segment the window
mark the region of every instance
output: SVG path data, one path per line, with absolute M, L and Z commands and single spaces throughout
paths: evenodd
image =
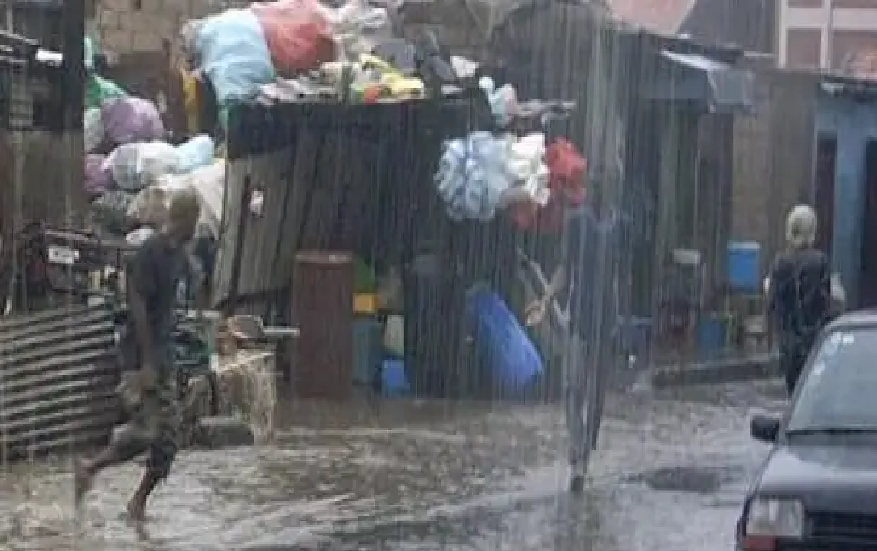
M 873 361 L 877 354 L 877 328 L 838 330 L 828 335 L 819 343 L 819 347 L 801 381 L 801 388 L 789 421 L 788 430 L 827 429 L 877 429 L 877 409 L 874 405 L 877 394 L 877 364 Z

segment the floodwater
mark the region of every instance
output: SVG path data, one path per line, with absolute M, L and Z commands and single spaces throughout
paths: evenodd
M 738 385 L 708 392 L 659 395 L 644 388 L 612 395 L 589 485 L 581 497 L 567 494 L 563 423 L 558 408 L 547 406 L 389 402 L 353 406 L 315 405 L 279 408 L 277 437 L 271 445 L 181 454 L 169 482 L 160 488 L 150 504 L 148 523 L 139 531 L 128 525 L 121 512 L 140 474 L 137 464 L 104 473 L 79 515 L 73 513 L 69 461 L 38 462 L 10 467 L 0 480 L 0 548 L 11 550 L 86 549 L 91 551 L 251 549 L 406 550 L 573 550 L 632 551 L 671 548 L 681 551 L 732 546 L 735 519 L 745 485 L 767 450 L 747 438 L 750 409 L 780 407 L 761 387 Z

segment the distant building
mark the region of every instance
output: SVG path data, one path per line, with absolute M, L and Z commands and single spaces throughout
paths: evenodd
M 778 35 L 778 61 L 781 66 L 796 69 L 816 69 L 832 72 L 855 72 L 851 67 L 862 63 L 863 53 L 877 50 L 877 0 L 779 0 Z

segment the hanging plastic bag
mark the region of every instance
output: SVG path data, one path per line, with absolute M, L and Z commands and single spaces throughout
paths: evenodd
M 179 161 L 176 148 L 164 142 L 155 142 L 127 144 L 118 147 L 107 157 L 105 164 L 110 168 L 114 181 L 119 188 L 131 192 L 138 191 L 157 182 L 161 176 L 178 172 Z
M 564 139 L 558 139 L 545 150 L 545 162 L 548 168 L 550 175 L 548 186 L 554 191 L 561 195 L 557 198 L 572 206 L 579 206 L 585 201 L 585 177 L 587 169 L 587 161 L 576 149 L 572 143 Z
M 84 145 L 86 153 L 90 153 L 97 149 L 104 141 L 104 130 L 101 111 L 102 110 L 95 108 L 85 110 L 83 118 L 84 129 L 83 134 Z
M 177 169 L 177 173 L 187 173 L 204 166 L 211 164 L 214 158 L 215 149 L 213 139 L 206 135 L 198 135 L 185 142 L 177 147 L 178 164 Z
M 445 203 L 448 215 L 454 220 L 474 219 L 485 221 L 491 220 L 494 216 L 502 195 L 511 185 L 511 179 L 506 168 L 506 142 L 488 132 L 474 132 L 464 139 L 451 140 L 445 143 L 443 152 L 435 178 L 439 194 Z
M 101 109 L 105 135 L 111 143 L 118 145 L 162 139 L 165 135 L 164 127 L 158 110 L 153 102 L 140 98 L 131 97 L 114 99 L 104 102 Z
M 507 84 L 497 89 L 493 80 L 489 77 L 484 76 L 479 81 L 479 86 L 485 94 L 492 113 L 499 126 L 503 127 L 508 125 L 519 112 L 517 94 L 513 86 Z
M 209 78 L 214 88 L 218 105 L 225 107 L 232 101 L 246 99 L 256 95 L 260 85 L 268 83 L 275 79 L 275 72 L 262 28 L 256 15 L 251 10 L 228 10 L 200 21 L 196 27 L 189 30 L 195 34 L 192 47 L 195 57 L 199 60 L 201 72 Z
M 250 8 L 257 18 L 262 27 L 275 70 L 281 75 L 291 77 L 302 72 L 319 68 L 321 63 L 334 60 L 336 56 L 336 46 L 329 22 L 324 15 L 323 10 L 316 0 L 282 0 L 273 2 L 252 4 Z
M 107 101 L 118 98 L 124 98 L 128 96 L 126 92 L 114 82 L 103 78 L 95 74 L 89 74 L 86 80 L 85 87 L 85 105 L 86 109 L 93 108 L 99 108 Z
M 112 185 L 112 177 L 111 172 L 105 165 L 105 155 L 89 154 L 85 156 L 84 179 L 84 183 L 86 192 L 94 196 L 98 196 L 104 193 L 110 189 Z

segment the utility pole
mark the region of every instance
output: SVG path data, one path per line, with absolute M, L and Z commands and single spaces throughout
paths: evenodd
M 834 71 L 833 63 L 834 53 L 834 0 L 826 0 L 826 8 L 828 12 L 825 41 L 826 41 L 826 65 L 825 69 L 830 73 Z
M 65 108 L 63 129 L 67 130 L 81 129 L 83 113 L 85 74 L 83 45 L 85 33 L 85 19 L 84 0 L 63 0 L 63 59 L 64 73 L 63 96 Z

